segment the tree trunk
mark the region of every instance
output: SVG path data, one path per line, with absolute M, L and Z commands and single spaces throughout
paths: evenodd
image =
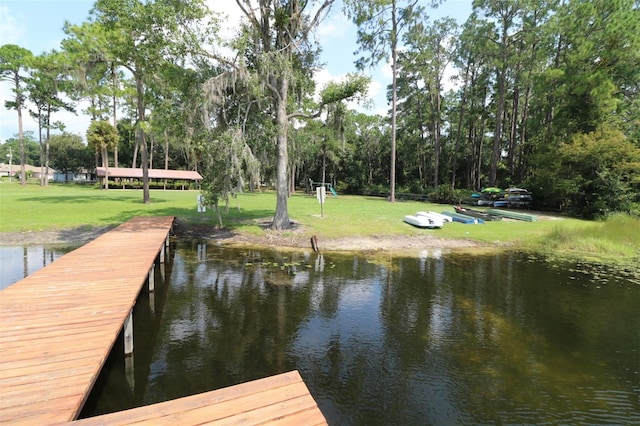
M 137 138 L 136 139 L 141 151 L 142 174 L 143 186 L 143 203 L 147 205 L 150 201 L 149 186 L 149 174 L 148 153 L 144 130 L 143 129 L 143 124 L 145 121 L 144 94 L 144 89 L 141 77 L 136 75 L 137 102 L 138 116 Z M 135 155 L 134 157 L 134 165 L 135 163 Z
M 495 124 L 492 153 L 490 169 L 489 186 L 493 187 L 496 185 L 497 175 L 497 167 L 501 154 L 501 139 L 502 125 L 504 110 L 504 100 L 505 74 L 504 69 L 500 69 L 497 76 L 498 82 L 498 94 L 497 107 L 495 119 Z
M 108 152 L 106 144 L 102 144 L 101 149 L 102 162 L 102 166 L 105 170 L 104 189 L 107 190 L 109 189 L 109 184 L 108 163 Z
M 26 158 L 25 154 L 24 133 L 23 128 L 22 109 L 21 111 L 22 106 L 19 95 L 16 98 L 16 108 L 18 115 L 19 134 L 20 156 L 20 163 L 21 167 L 20 172 L 20 182 L 22 186 L 26 186 L 26 171 L 25 164 Z M 20 93 L 19 78 L 18 73 L 16 71 L 15 80 L 15 93 Z
M 38 133 L 39 141 L 38 139 L 39 149 L 40 171 L 40 177 L 39 181 L 41 186 L 44 186 L 44 152 L 42 136 L 42 110 L 38 107 Z
M 134 147 L 132 164 L 132 168 L 137 168 L 137 160 L 139 149 L 140 144 L 138 131 L 136 128 L 136 134 Z
M 395 202 L 396 167 L 396 152 L 397 102 L 397 37 L 398 33 L 397 22 L 397 17 L 396 0 L 392 0 L 392 30 L 391 39 L 392 61 L 392 101 L 391 124 L 391 148 L 390 171 L 390 189 L 389 202 Z
M 155 142 L 155 138 L 153 133 L 152 133 L 148 136 L 150 136 L 150 141 L 149 160 L 149 168 L 152 169 L 153 169 L 153 155 Z
M 296 165 L 292 163 L 289 173 L 289 194 L 291 194 L 295 192 L 295 185 L 296 169 Z M 242 183 L 242 179 L 243 178 L 239 177 L 239 192 L 242 192 L 243 185 L 240 184 L 241 181 Z
M 440 135 L 440 92 L 438 87 L 435 88 L 436 93 L 432 97 L 432 103 L 435 110 L 433 125 L 434 133 L 434 188 L 439 187 L 440 157 L 441 146 Z
M 286 108 L 287 106 L 288 80 L 285 76 L 278 80 L 278 93 L 275 94 L 276 122 L 278 130 L 276 139 L 277 143 L 276 184 L 276 197 L 277 195 L 276 209 L 272 225 L 272 229 L 276 230 L 289 229 L 291 225 L 288 214 L 288 180 L 287 176 L 288 166 L 287 128 L 288 120 Z
M 51 115 L 51 110 L 49 109 L 47 113 L 48 118 L 47 119 L 48 124 L 46 134 L 45 147 L 44 156 L 45 160 L 44 164 L 45 174 L 43 185 L 48 186 L 49 159 L 50 155 L 50 124 L 49 126 Z
M 457 124 L 456 135 L 454 139 L 453 155 L 452 168 L 452 175 L 451 184 L 452 188 L 455 188 L 456 182 L 457 156 L 458 152 L 458 148 L 461 143 L 462 133 L 462 128 L 464 117 L 465 112 L 464 107 L 467 101 L 467 91 L 469 83 L 469 76 L 470 68 L 468 62 L 465 71 L 460 106 L 460 110 Z
M 164 161 L 164 169 L 167 170 L 169 169 L 169 138 L 167 130 L 165 128 L 164 133 L 164 142 L 165 140 L 164 148 L 164 152 L 165 156 Z
M 513 101 L 511 118 L 510 129 L 509 141 L 508 164 L 511 179 L 513 180 L 515 176 L 515 171 L 517 136 L 518 113 L 520 93 L 517 79 L 514 84 L 513 97 Z
M 112 61 L 111 65 L 112 81 L 112 91 L 113 89 L 112 98 L 112 109 L 113 121 L 113 125 L 117 130 L 117 99 L 116 95 L 117 81 L 117 75 L 115 69 L 114 63 Z M 117 168 L 118 166 L 118 144 L 114 148 L 114 167 Z

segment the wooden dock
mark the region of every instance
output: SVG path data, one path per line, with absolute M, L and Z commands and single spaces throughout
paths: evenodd
M 164 261 L 174 217 L 146 217 L 132 219 L 0 292 L 0 423 L 34 425 L 69 424 L 129 424 L 135 422 L 151 424 L 200 424 L 204 422 L 263 422 L 271 420 L 275 424 L 327 424 L 298 372 L 292 372 L 211 392 L 94 418 L 75 421 L 81 410 L 118 336 L 123 330 L 125 351 L 133 351 L 132 310 L 140 291 L 148 284 L 152 292 L 154 264 Z
M 326 421 L 297 370 L 278 375 L 196 395 L 115 413 L 80 420 L 70 423 L 69 426 L 128 425 L 147 425 L 154 426 L 160 425 L 176 426 L 209 424 L 224 425 L 285 425 L 298 426 L 327 425 Z
M 15 424 L 48 424 L 74 420 L 80 411 L 113 345 L 131 314 L 139 292 L 148 280 L 149 273 L 159 255 L 163 255 L 174 217 L 142 217 L 130 220 L 0 292 L 0 421 Z

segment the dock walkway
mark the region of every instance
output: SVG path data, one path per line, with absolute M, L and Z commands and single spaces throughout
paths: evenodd
M 14 284 L 0 291 L 0 421 L 15 424 L 49 424 L 74 420 L 79 413 L 114 343 L 118 337 L 159 254 L 163 253 L 174 217 L 139 217 L 126 222 Z
M 124 328 L 126 350 L 132 310 L 140 291 L 147 282 L 152 285 L 149 275 L 157 259 L 163 261 L 174 217 L 138 217 L 125 223 L 61 258 L 0 292 L 0 424 L 50 425 L 55 424 L 86 425 L 109 424 L 178 424 L 183 425 L 209 423 L 278 424 L 327 424 L 323 416 L 297 371 L 291 372 L 206 393 L 88 419 L 76 420 L 116 340 Z

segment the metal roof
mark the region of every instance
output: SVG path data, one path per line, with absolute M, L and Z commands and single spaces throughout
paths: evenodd
M 191 180 L 197 181 L 203 179 L 201 175 L 196 171 L 178 170 L 152 169 L 148 170 L 148 175 L 150 179 L 168 179 Z M 142 168 L 122 168 L 108 167 L 108 174 L 110 178 L 135 178 L 142 179 Z M 97 167 L 96 172 L 98 177 L 105 177 L 105 167 Z

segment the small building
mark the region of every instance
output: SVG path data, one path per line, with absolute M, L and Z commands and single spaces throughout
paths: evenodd
M 167 189 L 167 184 L 170 180 L 174 188 L 180 187 L 184 189 L 189 187 L 191 182 L 194 182 L 198 187 L 203 178 L 197 171 L 158 169 L 149 169 L 148 174 L 150 185 Z M 142 180 L 142 168 L 123 168 L 109 167 L 106 171 L 104 167 L 96 167 L 96 173 L 98 178 L 104 178 L 108 171 L 108 179 L 115 180 L 120 182 L 123 189 L 127 186 L 136 187 L 140 187 Z
M 15 175 L 17 169 L 19 171 L 20 167 L 19 164 L 17 168 L 16 169 L 16 165 L 11 165 L 3 163 L 0 163 L 0 177 L 16 176 Z
M 0 164 L 0 176 L 11 176 L 15 178 L 19 178 L 21 171 L 21 164 L 6 164 L 2 163 L 4 164 Z M 31 177 L 36 179 L 40 179 L 43 173 L 43 168 L 36 166 L 25 164 L 25 170 L 27 177 Z M 55 170 L 49 167 L 45 172 L 48 180 L 53 180 L 54 176 Z
M 90 172 L 86 170 L 82 170 L 77 172 L 67 172 L 57 171 L 54 173 L 53 180 L 54 182 L 67 183 L 91 183 L 97 180 L 95 173 Z

